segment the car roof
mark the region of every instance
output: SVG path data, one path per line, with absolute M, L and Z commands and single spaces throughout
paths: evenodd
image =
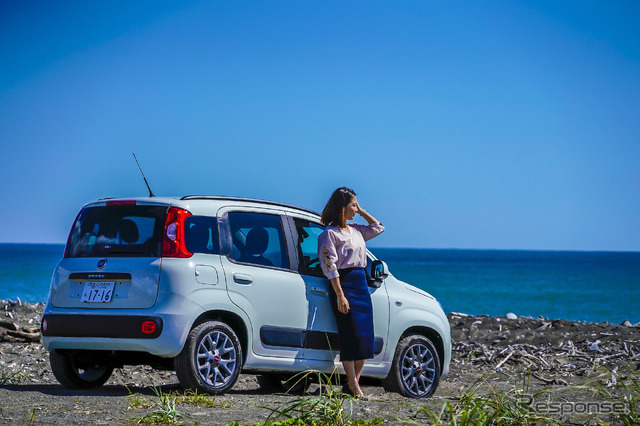
M 260 199 L 241 197 L 209 195 L 187 195 L 182 197 L 136 197 L 126 198 L 124 197 L 102 198 L 95 202 L 86 205 L 94 205 L 97 203 L 105 203 L 109 201 L 122 200 L 133 200 L 147 204 L 165 204 L 169 205 L 173 204 L 177 201 L 202 200 L 208 200 L 222 202 L 243 202 L 282 207 L 304 212 L 317 216 L 321 215 L 313 210 L 285 203 L 275 201 Z
M 211 200 L 224 201 L 243 202 L 247 202 L 263 204 L 276 206 L 289 208 L 310 213 L 314 215 L 320 215 L 316 211 L 293 205 L 275 201 L 259 199 L 239 197 L 225 196 L 197 195 L 188 195 L 180 198 L 180 200 Z

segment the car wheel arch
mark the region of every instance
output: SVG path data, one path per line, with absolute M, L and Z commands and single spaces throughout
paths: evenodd
M 221 310 L 213 310 L 211 311 L 203 312 L 193 323 L 189 331 L 208 321 L 218 321 L 226 324 L 233 329 L 237 336 L 242 349 L 243 358 L 242 361 L 243 366 L 247 357 L 249 343 L 248 330 L 246 323 L 240 316 L 232 312 Z
M 397 342 L 395 343 L 394 350 L 397 345 L 401 341 L 406 337 L 412 334 L 418 334 L 422 335 L 427 338 L 432 342 L 435 347 L 439 357 L 441 361 L 440 364 L 440 373 L 442 373 L 444 368 L 444 361 L 445 353 L 444 344 L 442 336 L 435 330 L 431 328 L 424 326 L 414 326 L 405 330 L 401 335 Z

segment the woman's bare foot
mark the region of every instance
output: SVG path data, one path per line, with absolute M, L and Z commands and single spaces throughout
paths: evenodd
M 363 398 L 364 394 L 361 389 L 358 382 L 356 381 L 352 381 L 354 382 L 349 382 L 347 386 L 348 386 L 350 393 L 356 398 Z

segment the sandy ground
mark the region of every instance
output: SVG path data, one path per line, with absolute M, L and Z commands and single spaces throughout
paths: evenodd
M 355 419 L 381 419 L 387 424 L 429 424 L 423 408 L 439 412 L 445 402 L 456 403 L 464 393 L 477 388 L 477 392 L 502 391 L 510 394 L 519 389 L 522 403 L 535 405 L 536 410 L 564 424 L 600 424 L 591 412 L 604 421 L 616 423 L 616 419 L 609 414 L 612 405 L 583 387 L 587 384 L 611 385 L 630 377 L 640 378 L 640 325 L 574 322 L 541 318 L 469 316 L 453 313 L 449 315 L 453 342 L 453 358 L 449 375 L 442 380 L 434 396 L 425 400 L 408 399 L 394 393 L 388 393 L 376 382 L 368 382 L 362 387 L 369 400 L 344 400 L 344 409 Z M 148 367 L 127 367 L 116 370 L 105 386 L 95 390 L 68 390 L 59 385 L 51 373 L 47 353 L 39 341 L 39 323 L 44 306 L 0 301 L 0 424 L 124 424 L 134 422 L 155 410 L 152 401 L 157 401 L 152 384 L 164 393 L 181 390 L 174 373 L 154 370 Z M 226 424 L 232 421 L 247 425 L 266 420 L 271 412 L 266 407 L 277 408 L 294 401 L 300 396 L 279 394 L 261 389 L 253 375 L 241 375 L 239 381 L 228 394 L 207 399 L 207 404 L 196 404 L 194 399 L 177 403 L 176 409 L 184 416 L 179 420 L 185 424 Z M 543 391 L 545 395 L 533 398 L 537 391 Z M 314 385 L 308 392 L 319 392 L 318 387 Z

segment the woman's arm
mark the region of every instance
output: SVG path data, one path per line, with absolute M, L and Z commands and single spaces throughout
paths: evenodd
M 337 304 L 339 312 L 343 314 L 347 314 L 350 310 L 349 303 L 347 299 L 344 294 L 339 278 L 332 278 L 330 281 L 333 288 L 337 296 Z
M 321 267 L 325 275 L 330 281 L 331 285 L 337 296 L 337 304 L 339 312 L 346 314 L 349 310 L 349 303 L 345 296 L 340 282 L 339 273 L 337 269 L 337 265 L 338 257 L 333 236 L 327 229 L 319 236 L 318 243 L 318 250 Z
M 325 231 L 321 233 L 318 239 L 318 252 L 321 268 L 324 274 L 329 280 L 339 277 L 338 268 L 337 269 L 338 256 L 335 241 L 335 236 L 327 228 Z
M 375 237 L 384 231 L 384 227 L 381 222 L 376 219 L 370 214 L 363 209 L 358 204 L 358 208 L 357 213 L 367 221 L 369 225 L 368 226 L 356 224 L 350 224 L 354 227 L 360 231 L 365 241 L 367 241 Z
M 366 220 L 369 225 L 380 222 L 376 219 L 370 214 L 360 207 L 359 203 L 357 213 Z

